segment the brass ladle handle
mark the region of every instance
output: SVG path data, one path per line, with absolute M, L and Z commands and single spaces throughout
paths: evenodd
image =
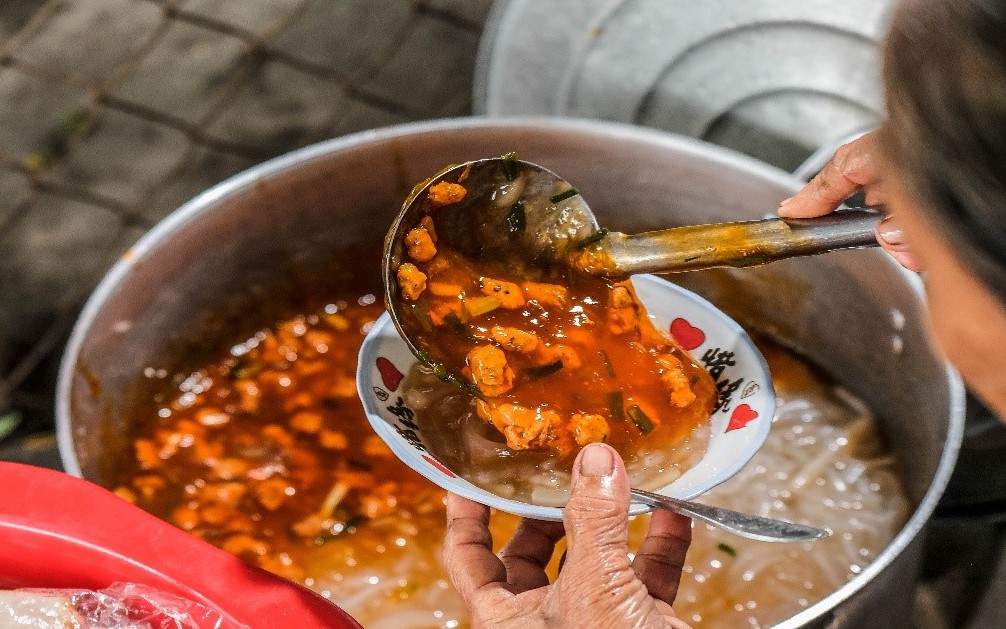
M 576 254 L 573 260 L 574 265 L 593 274 L 620 276 L 642 273 L 658 273 L 688 271 L 716 267 L 747 267 L 799 256 L 813 255 L 837 250 L 877 246 L 875 230 L 882 217 L 880 212 L 869 210 L 842 210 L 823 217 L 808 219 L 773 219 L 681 227 L 630 235 L 612 232 Z

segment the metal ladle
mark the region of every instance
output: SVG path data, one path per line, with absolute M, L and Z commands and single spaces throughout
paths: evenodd
M 680 227 L 629 235 L 600 228 L 590 208 L 572 185 L 540 165 L 507 157 L 478 160 L 449 167 L 414 188 L 388 233 L 385 251 L 385 278 L 390 278 L 401 259 L 401 244 L 406 232 L 418 223 L 429 187 L 441 181 L 460 182 L 469 191 L 462 201 L 437 210 L 439 218 L 453 227 L 445 233 L 449 244 L 465 254 L 505 262 L 518 272 L 556 264 L 566 264 L 592 274 L 613 277 L 626 277 L 633 274 L 679 272 L 725 266 L 747 267 L 799 256 L 809 256 L 842 249 L 878 246 L 874 231 L 882 216 L 874 210 L 844 210 L 814 219 L 765 218 L 761 220 Z
M 396 271 L 405 260 L 404 236 L 424 217 L 430 187 L 444 181 L 463 184 L 467 195 L 460 201 L 435 209 L 438 238 L 469 258 L 502 263 L 517 276 L 530 277 L 560 263 L 596 275 L 621 278 L 635 273 L 687 271 L 718 266 L 750 266 L 796 256 L 811 255 L 845 248 L 877 246 L 874 230 L 881 217 L 873 211 L 846 211 L 813 220 L 788 220 L 776 219 L 685 227 L 628 235 L 601 229 L 586 203 L 573 186 L 545 168 L 509 155 L 449 167 L 413 188 L 386 236 L 382 271 L 388 308 L 395 326 L 413 353 L 444 378 L 471 390 L 460 376 L 448 372 L 423 340 L 423 330 L 412 324 L 398 293 Z M 680 500 L 633 488 L 633 498 L 645 504 L 697 518 L 741 536 L 764 541 L 805 542 L 829 536 L 829 531 Z
M 445 168 L 413 189 L 388 231 L 385 242 L 382 269 L 388 310 L 400 335 L 419 359 L 440 371 L 437 375 L 471 390 L 463 378 L 448 372 L 430 345 L 423 343 L 423 331 L 408 314 L 400 297 L 395 273 L 405 259 L 404 237 L 424 216 L 429 188 L 442 181 L 462 184 L 468 192 L 461 201 L 435 209 L 438 237 L 468 258 L 501 263 L 518 277 L 533 278 L 554 265 L 565 265 L 596 275 L 620 279 L 636 273 L 662 273 L 696 270 L 720 266 L 747 267 L 798 256 L 813 255 L 841 249 L 878 246 L 874 230 L 883 216 L 873 210 L 845 210 L 814 219 L 790 219 L 768 218 L 763 220 L 679 227 L 630 235 L 601 229 L 588 205 L 573 186 L 549 170 L 509 154 L 499 158 L 487 158 Z

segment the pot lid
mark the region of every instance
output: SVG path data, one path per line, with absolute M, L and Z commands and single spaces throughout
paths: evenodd
M 877 124 L 881 107 L 878 48 L 891 4 L 890 0 L 850 0 L 841 4 L 819 0 L 716 0 L 698 3 L 685 0 L 501 0 L 496 3 L 485 30 L 476 71 L 474 106 L 477 112 L 492 116 L 545 114 L 613 120 L 644 125 L 707 140 L 737 150 L 791 171 L 820 145 Z

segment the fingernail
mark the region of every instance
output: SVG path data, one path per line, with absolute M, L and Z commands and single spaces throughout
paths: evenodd
M 605 476 L 612 473 L 614 466 L 614 460 L 609 448 L 601 444 L 594 443 L 586 446 L 583 450 L 580 461 L 580 471 L 583 476 L 596 477 Z
M 904 234 L 902 230 L 891 217 L 886 217 L 878 226 L 878 234 L 880 238 L 888 244 L 894 246 L 904 244 Z
M 785 199 L 779 203 L 777 211 L 778 215 L 785 218 L 789 216 L 786 206 L 792 201 L 794 197 L 790 197 Z

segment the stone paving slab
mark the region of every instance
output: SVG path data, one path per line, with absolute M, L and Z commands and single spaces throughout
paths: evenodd
M 194 147 L 188 155 L 182 168 L 162 186 L 156 190 L 147 205 L 143 210 L 144 215 L 152 221 L 159 220 L 188 200 L 217 183 L 243 170 L 255 165 L 256 161 L 247 159 L 205 147 Z
M 444 11 L 463 19 L 467 20 L 475 24 L 482 24 L 486 19 L 493 4 L 493 0 L 429 0 L 426 4 L 432 8 Z
M 261 147 L 264 153 L 277 146 L 296 147 L 323 134 L 347 99 L 343 88 L 333 81 L 323 80 L 296 68 L 276 62 L 269 62 L 254 71 L 243 83 L 229 106 L 207 126 L 206 133 L 248 146 Z
M 62 84 L 55 84 L 42 78 L 16 69 L 0 67 L 0 151 L 18 161 L 31 154 L 45 150 L 67 116 L 87 106 L 89 101 L 87 91 L 78 87 Z
M 353 77 L 370 68 L 376 57 L 398 46 L 397 39 L 413 15 L 409 2 L 397 1 L 342 0 L 335 2 L 312 2 L 298 21 L 279 36 L 275 43 L 277 49 L 335 71 L 346 77 Z
M 22 173 L 9 170 L 0 170 L 0 198 L 3 202 L 0 206 L 0 232 L 5 231 L 4 227 L 13 217 L 16 210 L 32 196 L 30 179 Z
M 174 22 L 164 36 L 136 66 L 131 73 L 112 93 L 117 97 L 190 124 L 195 124 L 208 114 L 221 95 L 226 85 L 248 62 L 246 45 L 239 39 L 206 28 L 183 22 Z
M 446 111 L 443 106 L 449 102 L 456 102 L 457 94 L 463 94 L 465 102 L 470 103 L 471 81 L 478 42 L 477 35 L 456 29 L 438 20 L 424 18 L 407 38 L 403 40 L 389 61 L 366 87 L 374 93 L 389 99 L 398 99 L 409 108 L 436 116 L 458 115 L 459 111 Z M 459 49 L 467 54 L 455 54 Z
M 391 126 L 409 121 L 408 118 L 382 108 L 371 105 L 365 102 L 351 101 L 340 112 L 340 118 L 332 135 L 334 137 L 365 130 Z
M 2 278 L 4 307 L 0 309 L 0 330 L 11 346 L 24 346 L 31 343 L 31 331 L 43 329 L 63 298 L 70 294 L 83 279 L 88 285 L 95 266 L 110 261 L 114 256 L 107 253 L 97 257 L 94 251 L 107 251 L 118 241 L 122 227 L 121 219 L 106 209 L 87 203 L 39 193 L 35 199 L 30 212 L 0 235 L 0 278 Z M 20 277 L 30 277 L 32 282 L 16 281 Z
M 121 66 L 138 52 L 146 36 L 153 32 L 162 19 L 162 9 L 153 3 L 130 0 L 75 0 L 63 2 L 40 30 L 27 40 L 17 53 L 18 57 L 34 64 L 100 83 L 110 77 L 113 71 Z M 16 2 L 21 0 L 6 0 Z
M 257 35 L 261 35 L 277 25 L 293 12 L 305 4 L 305 0 L 272 0 L 260 1 L 238 0 L 186 0 L 179 5 L 179 9 L 201 16 L 227 23 Z
M 79 142 L 75 149 L 53 166 L 48 173 L 52 181 L 79 186 L 127 205 L 138 205 L 145 197 L 145 192 L 170 173 L 183 157 L 189 142 L 185 134 L 176 129 L 157 124 L 147 119 L 128 113 L 106 109 L 97 120 L 94 130 Z
M 44 4 L 46 0 L 6 0 L 0 3 L 0 41 L 4 41 L 16 35 Z

